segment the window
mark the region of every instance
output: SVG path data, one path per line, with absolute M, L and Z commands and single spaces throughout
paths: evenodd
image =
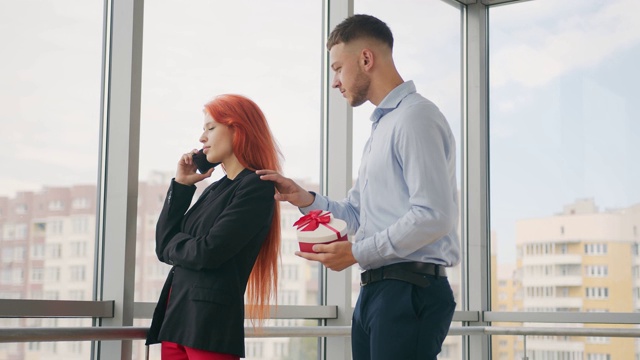
M 53 259 L 57 259 L 61 257 L 62 255 L 62 245 L 58 243 L 52 243 L 47 246 L 49 258 Z
M 58 300 L 59 298 L 59 291 L 52 290 L 50 291 L 45 291 L 44 294 L 44 299 L 47 300 Z
M 33 268 L 31 272 L 31 281 L 35 283 L 40 283 L 43 281 L 44 277 L 44 269 L 40 268 Z
M 595 344 L 606 344 L 610 343 L 610 338 L 608 337 L 587 337 L 587 342 Z
M 60 268 L 58 267 L 47 267 L 45 270 L 45 280 L 48 282 L 59 282 L 60 280 Z
M 70 243 L 70 256 L 73 257 L 85 257 L 87 254 L 87 242 L 85 241 L 74 241 Z
M 46 234 L 46 223 L 44 222 L 36 222 L 34 223 L 33 224 L 33 229 L 34 235 L 41 236 L 45 234 Z
M 609 296 L 609 289 L 605 287 L 588 287 L 585 289 L 586 293 L 586 298 L 591 299 L 607 299 Z
M 246 342 L 245 349 L 245 357 L 250 358 L 261 358 L 263 355 L 263 344 L 262 342 L 252 341 L 247 340 Z
M 83 197 L 84 198 L 74 198 L 72 201 L 72 208 L 75 209 L 85 209 L 89 207 L 89 203 L 88 199 Z
M 287 357 L 288 353 L 288 344 L 284 342 L 277 342 L 273 344 L 273 352 L 274 356 L 279 357 Z
M 585 244 L 584 246 L 585 250 L 585 254 L 590 255 L 603 255 L 607 254 L 607 244 L 598 243 L 596 244 Z
M 35 259 L 40 259 L 44 258 L 45 254 L 45 245 L 43 244 L 33 244 L 31 248 L 32 257 L 35 261 Z
M 2 250 L 2 259 L 4 263 L 8 263 L 13 261 L 13 255 L 14 249 L 11 247 L 7 247 L 3 249 Z
M 15 213 L 19 215 L 23 215 L 27 213 L 28 211 L 28 206 L 25 204 L 17 204 L 15 208 Z
M 70 290 L 69 293 L 69 300 L 85 300 L 85 291 L 83 290 Z
M 14 240 L 15 238 L 15 225 L 11 223 L 5 223 L 3 227 L 3 240 Z
M 71 219 L 72 233 L 75 234 L 85 234 L 89 232 L 89 219 L 86 217 L 74 217 Z
M 47 225 L 48 235 L 61 235 L 63 234 L 64 224 L 63 220 L 56 218 L 58 219 L 54 219 L 50 220 L 48 227 Z
M 64 203 L 60 200 L 54 200 L 50 202 L 49 201 L 48 209 L 52 211 L 59 211 L 64 210 Z
M 608 275 L 608 266 L 606 265 L 587 265 L 589 266 L 585 266 L 585 276 L 590 277 L 607 277 Z
M 640 96 L 640 75 L 634 70 L 640 53 L 640 29 L 635 16 L 628 11 L 626 0 L 599 2 L 536 0 L 489 7 L 489 153 L 490 231 L 496 234 L 491 261 L 497 261 L 495 272 L 500 275 L 502 267 L 514 267 L 521 274 L 519 287 L 526 287 L 521 305 L 527 310 L 544 308 L 586 311 L 591 307 L 612 312 L 629 312 L 630 291 L 618 294 L 617 288 L 602 286 L 614 271 L 622 289 L 634 289 L 632 268 L 636 266 L 637 256 L 620 256 L 637 250 L 632 248 L 632 225 L 637 223 L 630 214 L 640 201 L 640 172 L 635 164 L 640 145 L 633 139 L 640 129 L 628 107 Z M 565 345 L 561 339 L 536 341 L 535 350 L 527 354 L 530 358 L 541 359 L 583 358 L 582 354 L 556 350 Z M 572 349 L 593 347 L 586 345 L 602 340 L 570 337 L 565 346 Z M 548 298 L 533 297 L 539 284 L 557 284 Z M 552 265 L 554 271 L 544 276 L 522 268 Z M 619 340 L 626 348 L 635 349 L 634 340 Z M 607 359 L 584 353 L 585 360 Z M 632 351 L 615 356 L 630 358 L 636 354 Z M 604 128 L 601 124 L 602 118 L 613 119 Z M 556 244 L 553 252 L 547 253 L 548 244 Z M 607 351 L 613 344 L 597 344 Z M 509 311 L 515 311 L 518 305 L 515 301 Z
M 70 200 L 69 189 L 80 184 L 92 190 L 82 196 L 89 198 L 97 198 L 96 187 L 100 162 L 98 154 L 100 133 L 104 11 L 105 3 L 74 0 L 38 2 L 37 6 L 30 2 L 0 2 L 0 41 L 3 45 L 0 72 L 0 95 L 3 104 L 0 108 L 0 117 L 3 121 L 3 130 L 0 134 L 0 146 L 3 156 L 3 169 L 11 169 L 0 174 L 1 239 L 14 241 L 12 259 L 20 262 L 21 271 L 15 270 L 10 277 L 15 282 L 7 287 L 0 285 L 0 292 L 12 292 L 19 299 L 57 299 L 61 296 L 54 287 L 60 286 L 61 276 L 69 271 L 59 239 L 64 238 L 65 222 L 69 221 Z M 30 345 L 28 358 L 44 358 L 56 344 Z M 4 357 L 15 359 L 22 358 L 27 346 L 12 351 L 2 351 Z M 57 349 L 61 358 L 68 358 L 65 345 Z M 89 255 L 86 260 L 92 270 L 94 258 Z M 86 290 L 90 293 L 92 284 L 88 283 Z M 90 234 L 91 241 L 95 240 L 94 234 Z
M 592 354 L 587 354 L 587 360 L 611 360 L 611 356 L 609 354 L 597 353 L 590 353 Z
M 317 190 L 320 182 L 320 152 L 322 61 L 325 51 L 321 43 L 322 35 L 323 3 L 315 1 L 262 2 L 250 0 L 226 1 L 219 0 L 190 2 L 170 1 L 146 2 L 144 7 L 141 112 L 139 167 L 138 242 L 135 301 L 157 302 L 156 292 L 162 287 L 169 269 L 150 266 L 159 262 L 154 251 L 155 226 L 178 159 L 185 151 L 198 147 L 203 124 L 203 105 L 217 95 L 225 93 L 238 93 L 251 98 L 262 109 L 286 161 L 283 165 L 285 174 L 310 190 Z M 281 264 L 279 289 L 287 289 L 286 301 L 279 305 L 317 305 L 319 300 L 317 282 L 320 267 L 315 263 L 303 261 L 294 254 L 298 247 L 291 225 L 300 215 L 298 209 L 281 203 L 282 231 Z M 272 343 L 279 339 L 259 339 L 247 343 L 247 357 L 261 357 L 272 350 Z M 218 166 L 211 178 L 197 185 L 201 188 L 223 176 L 223 170 Z M 291 353 L 290 358 L 305 358 L 307 354 Z M 151 275 L 147 271 L 162 272 Z
M 81 266 L 71 266 L 70 269 L 70 280 L 73 282 L 77 282 L 84 281 L 85 279 L 85 266 L 79 265 Z
M 28 228 L 27 224 L 20 223 L 15 225 L 15 239 L 18 240 L 23 240 L 27 238 L 28 234 Z

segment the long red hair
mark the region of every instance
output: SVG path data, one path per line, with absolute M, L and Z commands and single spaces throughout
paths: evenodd
M 230 127 L 234 132 L 232 144 L 234 154 L 243 167 L 251 170 L 266 169 L 281 170 L 279 158 L 280 152 L 261 109 L 251 100 L 241 95 L 225 94 L 217 97 L 205 105 L 205 110 L 219 123 Z M 269 316 L 269 302 L 272 296 L 277 293 L 278 275 L 278 262 L 280 255 L 281 232 L 280 227 L 280 205 L 277 200 L 274 205 L 274 212 L 270 228 L 266 238 L 263 243 L 248 281 L 247 290 L 247 310 L 248 316 L 255 325 L 254 319 L 260 324 Z

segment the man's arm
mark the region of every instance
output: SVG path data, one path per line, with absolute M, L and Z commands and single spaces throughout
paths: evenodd
M 339 202 L 332 201 L 328 198 L 305 190 L 292 180 L 283 176 L 272 170 L 257 170 L 256 172 L 262 179 L 275 182 L 278 192 L 274 198 L 281 201 L 288 201 L 299 208 L 304 213 L 317 209 L 329 211 L 337 218 L 344 220 L 348 224 L 348 233 L 355 233 L 359 225 L 359 195 L 358 180 L 345 199 Z M 341 241 L 326 245 L 316 244 L 313 249 L 317 254 L 296 251 L 296 255 L 312 261 L 319 261 L 328 268 L 335 271 L 340 271 L 356 263 L 351 250 L 352 244 L 348 241 Z
M 431 107 L 421 104 L 408 108 L 406 116 L 397 125 L 393 146 L 398 158 L 408 194 L 407 211 L 390 226 L 354 244 L 352 251 L 360 266 L 366 269 L 376 268 L 391 262 L 406 261 L 407 257 L 422 248 L 437 241 L 453 231 L 457 220 L 457 213 L 454 188 L 455 174 L 455 143 L 445 119 L 435 106 Z

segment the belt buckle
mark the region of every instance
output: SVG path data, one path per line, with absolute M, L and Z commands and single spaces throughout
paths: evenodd
M 371 272 L 367 270 L 367 271 L 362 272 L 360 275 L 361 280 L 360 282 L 360 286 L 364 286 L 368 284 L 371 280 Z

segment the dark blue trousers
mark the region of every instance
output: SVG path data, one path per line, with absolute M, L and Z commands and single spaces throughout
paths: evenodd
M 384 280 L 368 284 L 362 287 L 354 311 L 352 322 L 352 351 L 354 360 L 435 360 L 449 329 L 456 305 L 450 285 L 447 278 L 427 276 L 431 284 L 424 288 L 403 281 L 393 280 Z

